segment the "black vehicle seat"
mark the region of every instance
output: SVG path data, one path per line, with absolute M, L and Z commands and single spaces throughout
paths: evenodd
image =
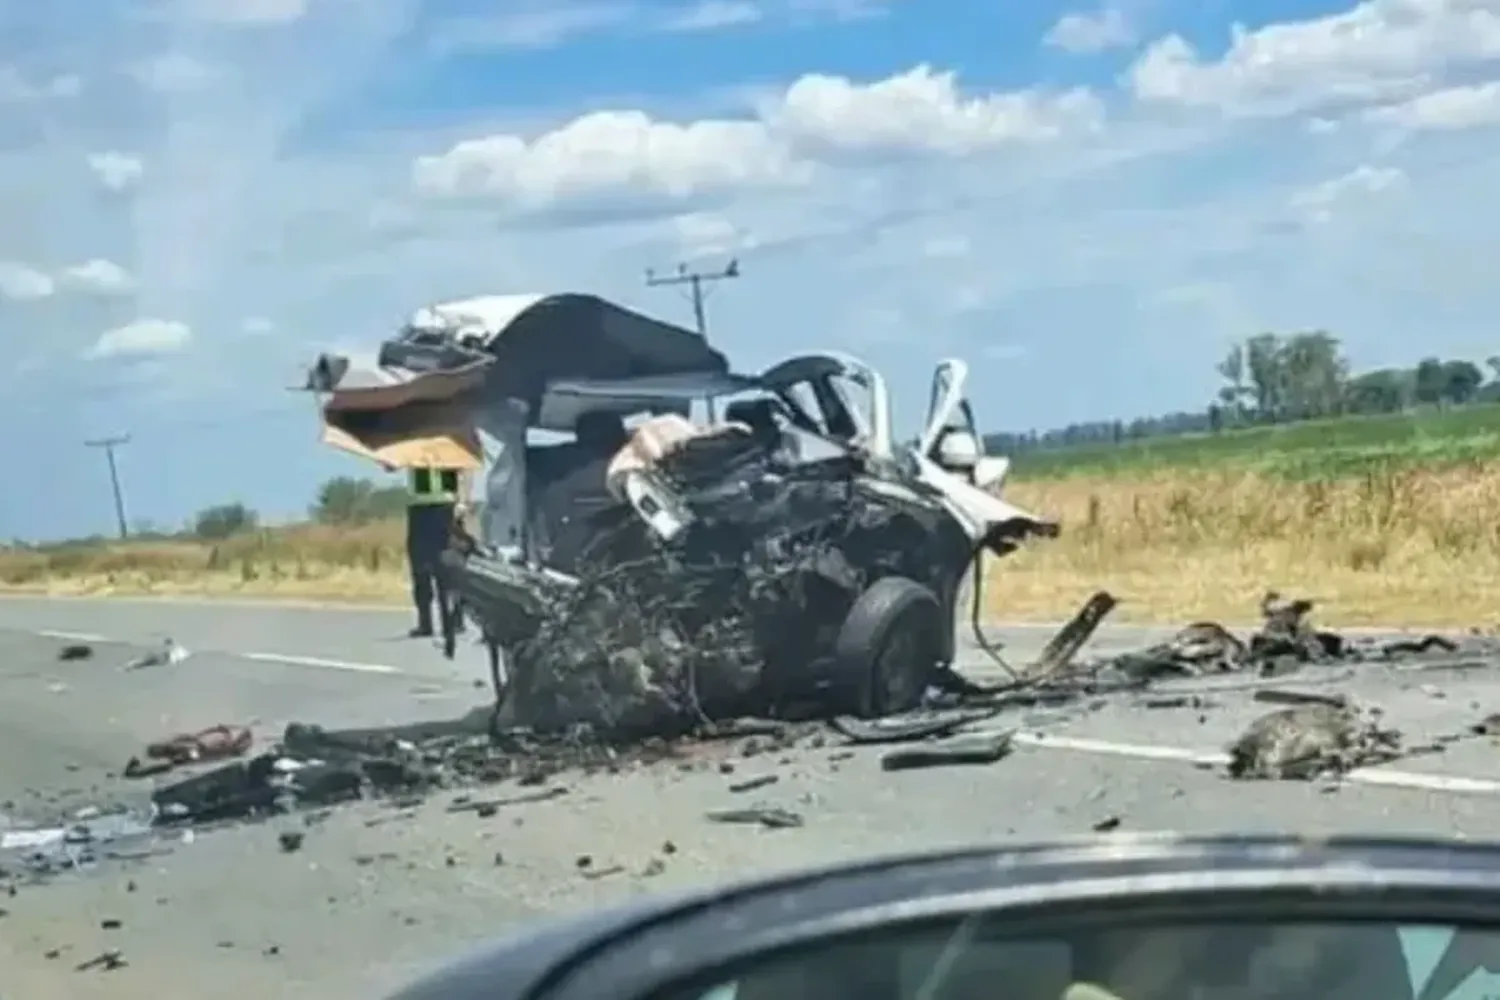
M 725 422 L 736 422 L 746 425 L 756 437 L 774 440 L 780 433 L 774 405 L 769 399 L 743 399 L 732 402 L 725 408 Z
M 529 446 L 526 451 L 525 496 L 530 550 L 544 563 L 551 564 L 548 556 L 553 532 L 548 511 L 551 494 L 556 483 L 576 461 L 573 442 Z
M 530 519 L 533 536 L 546 564 L 564 573 L 574 573 L 579 555 L 591 539 L 593 532 L 589 525 L 591 517 L 618 504 L 605 483 L 608 466 L 627 438 L 623 423 L 616 414 L 589 413 L 579 419 L 575 432 L 577 440 L 567 444 L 552 446 L 546 456 L 538 455 L 540 468 L 534 477 L 535 489 L 527 488 L 532 508 Z

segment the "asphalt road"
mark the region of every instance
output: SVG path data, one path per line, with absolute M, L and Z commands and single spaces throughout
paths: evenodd
M 0 996 L 154 998 L 231 990 L 237 995 L 337 998 L 378 997 L 421 969 L 521 922 L 646 892 L 859 855 L 991 839 L 1034 840 L 1087 831 L 1108 818 L 1127 830 L 1357 832 L 1490 838 L 1500 826 L 1500 783 L 1492 779 L 1498 749 L 1481 738 L 1360 774 L 1336 790 L 1300 783 L 1233 783 L 1200 767 L 1260 711 L 1243 689 L 1215 694 L 1213 707 L 1150 709 L 1126 700 L 1015 719 L 1026 731 L 1020 751 L 996 765 L 889 774 L 879 771 L 876 752 L 821 749 L 742 757 L 736 747 L 691 769 L 666 764 L 613 776 L 562 779 L 570 793 L 552 801 L 501 808 L 492 818 L 445 811 L 446 797 L 404 814 L 374 803 L 341 810 L 310 827 L 301 851 L 282 853 L 276 835 L 301 819 L 203 833 L 160 856 L 113 864 L 0 896 Z M 0 803 L 14 820 L 48 819 L 88 805 L 145 794 L 115 775 L 147 740 L 222 722 L 248 723 L 270 739 L 291 719 L 364 725 L 456 713 L 484 696 L 428 643 L 403 638 L 406 618 L 393 612 L 200 603 L 0 599 Z M 1339 686 L 1384 710 L 1413 743 L 1459 731 L 1496 707 L 1500 672 L 1401 672 L 1368 666 Z M 704 811 L 750 802 L 787 806 L 805 815 L 803 828 L 773 831 L 710 824 Z M 168 635 L 193 653 L 182 663 L 128 671 L 122 665 Z M 1035 653 L 1048 630 L 1016 627 L 993 630 L 1017 661 Z M 1102 632 L 1096 650 L 1133 648 L 1159 637 L 1161 630 L 1115 627 Z M 120 948 L 129 966 L 112 972 L 75 971 L 75 966 L 107 948 Z M 780 780 L 756 792 L 733 794 L 728 784 L 766 772 Z M 56 652 L 72 640 L 93 645 L 92 659 L 60 662 Z

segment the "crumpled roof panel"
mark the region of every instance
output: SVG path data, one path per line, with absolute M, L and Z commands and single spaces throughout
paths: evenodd
M 309 374 L 307 388 L 329 393 L 323 409 L 325 423 L 339 434 L 324 433 L 327 443 L 369 458 L 376 450 L 388 455 L 398 442 L 448 436 L 456 410 L 443 407 L 443 429 L 434 425 L 437 403 L 459 401 L 471 410 L 507 397 L 525 401 L 532 425 L 552 430 L 570 430 L 571 426 L 550 426 L 545 418 L 570 419 L 576 407 L 545 407 L 549 387 L 562 382 L 612 381 L 684 375 L 722 376 L 729 371 L 727 359 L 696 332 L 644 316 L 596 296 L 579 294 L 537 295 L 485 295 L 433 304 L 414 311 L 398 335 L 380 344 L 377 365 L 369 371 L 344 357 L 322 356 Z

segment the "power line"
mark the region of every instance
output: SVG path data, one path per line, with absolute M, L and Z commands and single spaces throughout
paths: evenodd
M 115 454 L 115 449 L 131 442 L 129 434 L 109 438 L 92 440 L 84 442 L 86 447 L 102 448 L 106 455 L 111 482 L 115 510 L 117 518 L 119 535 L 123 539 L 128 538 L 128 529 L 122 489 Z
M 732 259 L 721 271 L 703 272 L 690 270 L 686 264 L 679 264 L 676 274 L 659 276 L 651 269 L 646 270 L 646 283 L 648 287 L 689 285 L 697 332 L 706 338 L 707 328 L 705 302 L 714 282 L 741 277 L 738 259 Z

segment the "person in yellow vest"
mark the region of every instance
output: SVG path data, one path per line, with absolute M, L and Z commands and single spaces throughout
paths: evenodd
M 441 571 L 441 557 L 449 544 L 453 527 L 462 505 L 464 477 L 460 470 L 429 467 L 408 469 L 409 488 L 406 543 L 417 622 L 409 634 L 413 637 L 430 637 L 435 635 L 433 604 L 437 602 L 440 613 L 449 606 Z M 454 624 L 461 629 L 463 623 L 460 619 Z

